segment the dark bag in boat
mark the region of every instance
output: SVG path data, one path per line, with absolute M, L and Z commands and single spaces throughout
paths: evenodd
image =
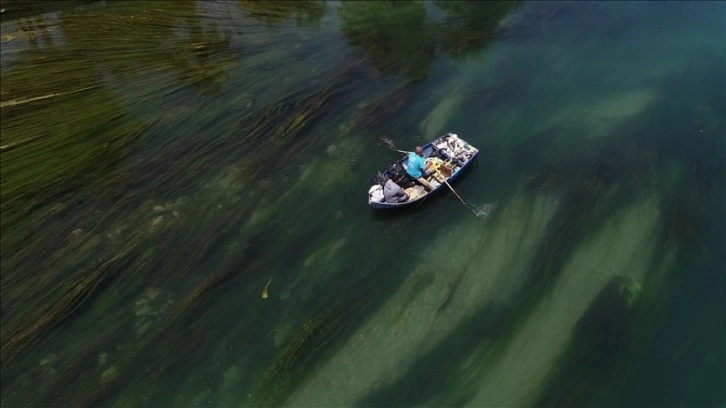
M 404 172 L 403 176 L 402 177 L 397 184 L 404 189 L 412 187 L 415 185 L 414 179 L 406 173 Z
M 414 181 L 406 172 L 400 162 L 396 162 L 387 168 L 387 173 L 391 179 L 404 189 L 410 187 L 414 185 Z
M 379 185 L 383 188 L 388 179 L 383 173 L 379 172 L 378 171 L 376 175 L 374 178 L 374 183 Z

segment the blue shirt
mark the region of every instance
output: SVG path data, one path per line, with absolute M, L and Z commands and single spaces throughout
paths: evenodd
M 422 173 L 425 169 L 425 163 L 423 158 L 419 156 L 414 152 L 410 152 L 408 156 L 406 167 L 407 173 L 412 177 L 416 179 L 420 178 L 422 175 Z

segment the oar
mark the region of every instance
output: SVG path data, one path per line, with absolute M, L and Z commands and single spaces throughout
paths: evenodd
M 388 146 L 385 146 L 388 148 L 393 151 L 406 154 L 409 154 L 410 152 L 400 150 L 392 148 Z
M 399 152 L 400 153 L 409 154 L 410 152 L 395 149 L 395 145 L 393 143 L 390 139 L 382 138 L 384 137 L 379 137 L 379 140 L 381 140 L 387 148 L 393 151 Z
M 441 177 L 443 181 L 447 186 L 455 195 L 464 206 L 468 209 L 479 219 L 479 217 L 477 213 L 467 205 L 464 201 L 453 188 L 448 182 L 444 176 L 433 166 L 435 172 Z M 399 150 L 392 147 L 388 144 L 386 140 L 381 139 L 384 143 L 388 149 L 395 151 L 400 153 L 409 154 L 410 152 Z
M 463 205 L 473 213 L 477 219 L 479 219 L 479 215 L 464 202 L 464 201 L 453 188 L 448 182 L 444 176 L 439 171 L 439 170 L 434 167 L 434 171 L 441 177 L 441 179 L 447 186 L 455 195 Z

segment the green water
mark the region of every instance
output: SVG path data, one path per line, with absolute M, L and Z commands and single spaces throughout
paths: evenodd
M 714 2 L 255 2 L 7 1 L 2 2 L 0 38 L 0 231 L 2 367 L 0 401 L 3 406 L 223 407 L 238 406 L 497 406 L 662 406 L 713 407 L 726 405 L 725 175 L 726 169 L 726 4 Z M 448 191 L 411 210 L 382 214 L 367 207 L 366 194 L 376 173 L 398 157 L 379 138 L 391 139 L 399 149 L 410 149 L 450 130 L 481 149 L 477 163 L 453 185 L 478 218 Z

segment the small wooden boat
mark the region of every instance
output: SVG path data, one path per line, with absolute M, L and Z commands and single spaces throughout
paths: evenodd
M 427 169 L 433 167 L 433 171 L 424 179 L 434 188 L 430 191 L 426 191 L 424 187 L 407 175 L 404 183 L 400 183 L 403 188 L 404 184 L 413 185 L 403 189 L 410 195 L 408 200 L 404 202 L 394 203 L 385 202 L 383 195 L 383 186 L 388 179 L 395 178 L 395 173 L 399 172 L 401 168 L 405 169 L 408 155 L 396 161 L 383 172 L 379 172 L 376 178 L 377 183 L 369 189 L 368 202 L 374 209 L 390 209 L 410 207 L 421 203 L 428 197 L 443 189 L 447 189 L 444 180 L 450 184 L 458 178 L 466 168 L 470 166 L 479 154 L 479 150 L 452 133 L 448 133 L 422 146 Z

